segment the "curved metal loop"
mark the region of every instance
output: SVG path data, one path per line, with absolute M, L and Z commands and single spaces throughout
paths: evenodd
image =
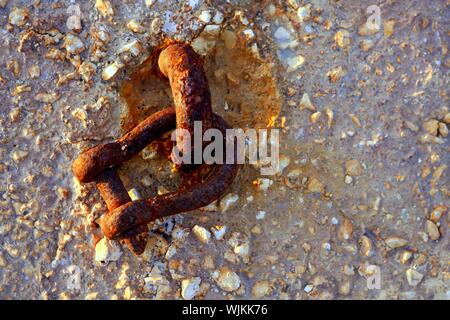
M 225 130 L 229 127 L 223 119 L 212 112 L 210 92 L 207 80 L 203 70 L 201 59 L 188 44 L 174 44 L 161 51 L 158 62 L 160 72 L 169 79 L 173 94 L 175 107 L 169 107 L 150 116 L 121 138 L 114 142 L 96 146 L 81 153 L 74 162 L 72 168 L 75 177 L 82 183 L 95 182 L 108 208 L 108 213 L 104 215 L 99 223 L 103 233 L 109 239 L 123 239 L 132 252 L 139 256 L 145 249 L 148 233 L 148 223 L 158 218 L 192 210 L 205 206 L 218 199 L 233 181 L 238 171 L 238 164 L 215 164 L 211 174 L 205 181 L 186 186 L 181 185 L 178 191 L 157 196 L 144 200 L 132 201 L 116 172 L 116 168 L 137 154 L 155 139 L 167 132 L 176 128 L 183 128 L 194 134 L 194 121 L 202 121 L 203 132 L 210 128 L 216 128 L 222 131 L 225 138 Z M 177 137 L 177 147 L 182 151 L 190 147 Z

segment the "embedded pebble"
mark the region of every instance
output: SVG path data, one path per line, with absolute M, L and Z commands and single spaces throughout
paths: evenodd
M 114 10 L 109 0 L 96 0 L 95 7 L 103 17 L 113 16 L 114 14 Z
M 256 219 L 259 220 L 263 220 L 265 218 L 266 212 L 264 211 L 258 211 L 256 215 Z
M 60 95 L 55 92 L 51 92 L 49 93 L 38 93 L 34 98 L 34 100 L 41 102 L 48 103 L 52 103 L 56 101 L 60 98 Z
M 212 18 L 212 14 L 211 11 L 208 11 L 206 10 L 201 12 L 198 18 L 200 18 L 198 19 L 204 23 L 210 23 Z
M 426 228 L 428 235 L 429 236 L 431 240 L 435 241 L 439 239 L 441 235 L 440 234 L 439 229 L 433 221 L 427 220 L 426 223 Z
M 221 212 L 225 212 L 229 209 L 233 207 L 239 199 L 239 196 L 236 194 L 232 194 L 230 193 L 225 196 L 220 200 L 219 204 Z
M 112 261 L 118 261 L 122 254 L 122 252 L 120 248 L 116 243 L 116 242 L 106 239 L 108 238 L 103 238 L 96 244 L 95 249 L 95 258 L 94 256 L 95 261 L 103 263 L 108 263 Z
M 406 250 L 402 252 L 400 256 L 400 263 L 405 264 L 407 264 L 409 262 L 413 255 L 411 251 Z
M 255 34 L 252 29 L 247 29 L 242 32 L 244 36 L 247 40 L 251 40 L 251 39 L 255 38 Z
M 312 193 L 316 193 L 323 194 L 325 193 L 325 185 L 318 179 L 314 177 L 307 180 L 307 190 Z
M 148 8 L 149 8 L 158 0 L 145 0 L 145 3 Z
M 384 240 L 386 245 L 390 248 L 393 249 L 403 247 L 407 245 L 408 243 L 408 241 L 404 239 L 397 237 L 389 237 Z
M 290 72 L 294 71 L 300 68 L 305 62 L 305 57 L 302 55 L 298 55 L 291 57 L 286 60 L 288 66 L 288 70 L 286 71 Z
M 450 112 L 449 112 L 447 113 L 446 113 L 443 119 L 443 120 L 446 124 L 450 124 Z
M 308 94 L 306 93 L 304 93 L 301 99 L 300 104 L 300 108 L 302 109 L 306 109 L 315 112 L 316 110 L 315 106 L 312 103 L 310 99 Z
M 289 40 L 290 38 L 290 32 L 285 28 L 281 26 L 279 27 L 278 27 L 274 34 L 274 37 L 279 40 Z
M 348 240 L 351 238 L 353 231 L 353 225 L 350 219 L 344 218 L 338 232 L 338 236 L 340 240 Z
M 211 234 L 208 230 L 203 227 L 196 225 L 192 228 L 192 230 L 193 232 L 201 242 L 206 244 L 209 243 L 209 242 L 211 238 Z
M 213 24 L 214 23 L 218 25 L 222 24 L 224 20 L 224 16 L 222 12 L 218 11 L 214 14 L 213 20 Z
M 327 76 L 330 82 L 333 83 L 339 82 L 342 78 L 343 77 L 346 75 L 347 71 L 342 68 L 342 66 L 338 66 L 338 67 L 332 69 L 327 72 Z
M 360 49 L 365 52 L 369 51 L 373 46 L 374 44 L 373 40 L 369 39 L 365 39 L 361 41 L 360 40 L 359 47 Z
M 303 290 L 307 293 L 311 293 L 314 287 L 313 285 L 309 284 L 305 286 Z
M 31 79 L 34 79 L 39 78 L 41 72 L 40 71 L 40 67 L 37 65 L 31 65 L 28 70 L 28 74 Z
M 257 178 L 253 183 L 257 188 L 258 189 L 262 191 L 267 191 L 269 188 L 273 183 L 274 182 L 270 179 L 266 178 Z
M 300 21 L 303 21 L 308 19 L 311 13 L 311 5 L 309 4 L 306 5 L 298 8 L 297 13 L 298 18 L 299 16 Z
M 213 275 L 219 287 L 228 292 L 231 292 L 236 290 L 241 286 L 241 282 L 239 276 L 233 271 L 226 267 L 223 267 L 217 272 Z
M 78 69 L 79 74 L 80 74 L 84 81 L 89 82 L 91 81 L 96 72 L 96 65 L 88 61 L 84 61 L 80 66 Z
M 310 122 L 314 124 L 315 123 L 318 121 L 321 115 L 321 112 L 316 112 L 310 115 Z
M 416 286 L 421 282 L 423 278 L 423 274 L 422 274 L 416 270 L 410 268 L 410 269 L 407 270 L 406 273 L 407 280 L 410 286 Z
M 27 8 L 23 8 L 13 7 L 9 13 L 8 22 L 13 25 L 21 27 L 25 25 L 25 24 L 29 18 L 29 9 Z
M 358 34 L 361 36 L 370 36 L 375 34 L 380 30 L 380 26 L 375 23 L 372 23 L 368 22 L 370 23 L 365 23 L 361 25 L 360 26 L 358 29 Z
M 128 29 L 135 33 L 145 33 L 146 31 L 146 30 L 139 22 L 134 19 L 131 19 L 127 24 Z
M 77 32 L 79 32 L 82 30 L 81 17 L 81 10 L 79 6 L 80 5 L 71 5 L 67 8 L 66 12 L 69 16 L 66 22 L 66 27 L 70 30 Z
M 368 257 L 372 255 L 373 251 L 373 245 L 372 240 L 368 237 L 363 235 L 359 240 L 360 247 L 360 251 L 362 255 Z
M 351 43 L 351 37 L 349 31 L 345 30 L 340 30 L 335 34 L 334 38 L 336 43 L 339 47 L 344 48 L 344 49 L 349 47 Z
M 288 156 L 284 155 L 280 155 L 279 160 L 277 173 L 282 173 L 285 168 L 289 166 L 290 162 L 290 158 Z
M 252 288 L 252 294 L 254 298 L 259 299 L 263 297 L 267 296 L 271 293 L 272 289 L 268 280 L 260 280 L 255 283 Z
M 441 136 L 445 138 L 448 136 L 449 132 L 449 130 L 447 124 L 446 124 L 442 122 L 440 122 L 439 125 L 439 131 L 438 129 L 440 136 Z
M 207 25 L 204 29 L 202 35 L 213 38 L 218 38 L 219 34 L 220 36 L 221 27 L 218 25 Z M 251 36 L 251 32 L 249 36 L 250 38 Z M 244 34 L 245 36 L 245 33 Z M 254 34 L 253 35 L 254 37 Z
M 343 296 L 348 296 L 350 294 L 352 282 L 351 284 L 351 281 L 348 279 L 339 284 L 339 293 Z
M 102 79 L 106 81 L 110 80 L 116 75 L 118 71 L 124 67 L 124 64 L 119 62 L 115 61 L 104 69 L 103 68 L 102 75 Z
M 395 20 L 388 20 L 384 22 L 384 26 L 383 28 L 384 32 L 384 36 L 386 37 L 390 37 L 392 36 L 394 32 Z
M 20 150 L 15 150 L 12 154 L 12 158 L 16 163 L 20 163 L 22 161 L 27 157 L 28 157 L 29 153 L 28 151 Z
M 423 128 L 430 134 L 434 136 L 437 136 L 439 127 L 439 121 L 435 119 L 431 119 L 423 123 Z
M 143 50 L 142 45 L 136 40 L 132 40 L 121 47 L 117 52 L 118 56 L 119 55 L 123 53 L 129 53 L 134 57 L 138 57 Z M 122 58 L 126 61 L 130 59 L 131 58 Z
M 204 211 L 209 211 L 213 212 L 215 211 L 219 211 L 218 205 L 217 201 L 215 201 L 202 208 L 200 209 Z
M 430 214 L 430 220 L 434 222 L 434 223 L 438 223 L 440 220 L 445 214 L 447 210 L 447 206 L 437 205 Z
M 181 294 L 184 300 L 190 300 L 192 299 L 199 293 L 200 289 L 201 278 L 199 277 L 192 277 L 194 278 L 190 278 L 182 280 L 181 287 Z
M 63 46 L 69 54 L 78 54 L 84 51 L 85 49 L 84 45 L 80 38 L 72 33 L 68 33 L 64 38 L 64 44 Z
M 364 169 L 360 162 L 356 159 L 352 159 L 345 162 L 345 168 L 346 172 L 349 176 L 353 176 L 353 177 L 362 175 L 364 170 Z
M 233 246 L 233 251 L 236 255 L 240 257 L 244 263 L 248 263 L 250 260 L 250 245 L 248 237 L 244 236 L 237 232 L 234 232 L 230 238 L 227 242 L 232 248 Z
M 224 224 L 223 226 L 215 226 L 211 228 L 211 232 L 213 233 L 216 240 L 223 240 L 224 237 L 227 230 L 227 228 Z

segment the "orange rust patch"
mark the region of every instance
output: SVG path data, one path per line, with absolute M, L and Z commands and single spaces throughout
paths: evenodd
M 271 68 L 271 64 L 256 57 L 240 40 L 233 49 L 227 49 L 223 42 L 219 41 L 215 49 L 205 57 L 204 66 L 211 90 L 213 111 L 219 114 L 234 127 L 247 128 L 264 128 L 270 123 L 271 119 L 279 115 L 281 107 L 281 100 Z M 173 103 L 170 88 L 168 81 L 155 74 L 154 67 L 154 53 L 148 59 L 144 62 L 123 82 L 119 92 L 126 108 L 122 121 L 122 131 L 128 131 L 149 115 Z

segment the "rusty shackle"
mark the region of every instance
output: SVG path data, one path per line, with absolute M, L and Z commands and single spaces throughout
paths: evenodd
M 75 177 L 82 183 L 95 182 L 98 189 L 108 208 L 108 212 L 100 218 L 99 224 L 104 235 L 109 239 L 122 239 L 134 254 L 139 255 L 145 250 L 148 234 L 147 224 L 159 218 L 196 209 L 205 206 L 218 199 L 233 181 L 238 171 L 238 164 L 214 164 L 211 172 L 205 181 L 196 183 L 182 182 L 177 191 L 141 200 L 132 201 L 117 173 L 117 167 L 134 156 L 161 135 L 176 128 L 182 128 L 193 134 L 195 121 L 201 121 L 203 132 L 211 128 L 219 129 L 225 138 L 225 130 L 230 127 L 221 117 L 212 111 L 210 90 L 201 59 L 188 44 L 173 44 L 161 51 L 158 58 L 158 67 L 161 74 L 169 79 L 174 101 L 174 107 L 168 107 L 151 115 L 126 134 L 114 142 L 95 146 L 81 153 L 74 162 L 72 168 Z M 177 137 L 177 146 L 181 152 L 192 147 Z M 196 173 L 191 169 L 191 174 Z

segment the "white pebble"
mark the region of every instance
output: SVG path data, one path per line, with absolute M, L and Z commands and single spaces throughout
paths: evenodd
M 265 178 L 258 178 L 254 183 L 259 190 L 264 191 L 268 190 L 268 189 L 273 183 L 273 181 L 269 179 Z
M 133 188 L 129 190 L 128 193 L 130 197 L 133 201 L 137 200 L 142 199 L 141 195 L 139 193 L 136 188 Z
M 290 34 L 288 30 L 281 26 L 275 31 L 274 36 L 275 38 L 279 40 L 289 40 L 290 38 Z
M 238 201 L 239 197 L 237 194 L 228 194 L 220 200 L 220 207 L 222 212 L 224 212 L 228 210 L 233 205 Z
M 199 20 L 205 23 L 210 23 L 212 18 L 212 15 L 210 11 L 206 10 L 204 11 L 202 11 L 198 18 L 199 18 Z
M 225 225 L 223 226 L 215 226 L 211 228 L 211 232 L 213 233 L 216 240 L 222 240 L 226 232 L 227 228 Z
M 103 263 L 107 263 L 111 261 L 117 261 L 120 257 L 122 254 L 122 252 L 119 246 L 113 241 L 107 239 L 107 238 L 103 238 L 96 244 L 95 251 L 95 258 L 94 256 L 95 261 Z
M 279 158 L 278 169 L 278 173 L 282 173 L 285 168 L 290 164 L 290 158 L 284 155 L 281 155 Z
M 201 278 L 199 277 L 192 277 L 194 278 L 190 278 L 182 280 L 181 287 L 181 293 L 182 297 L 186 300 L 190 300 L 194 298 L 198 293 L 200 289 Z
M 301 21 L 302 20 L 310 15 L 310 10 L 309 6 L 305 6 L 298 8 L 297 13 L 297 14 Z
M 206 229 L 203 227 L 196 225 L 195 225 L 192 230 L 199 240 L 203 243 L 208 243 L 211 237 L 211 233 Z
M 263 220 L 265 218 L 266 212 L 264 211 L 258 211 L 256 215 L 256 219 L 259 220 Z
M 234 272 L 225 267 L 223 268 L 222 268 L 218 274 L 216 273 L 213 274 L 213 277 L 215 277 L 218 285 L 219 285 L 219 287 L 228 292 L 231 292 L 237 290 L 240 286 L 241 282 L 239 276 Z
M 131 53 L 131 55 L 135 57 L 139 56 L 143 49 L 141 45 L 137 40 L 134 40 L 126 44 L 119 49 L 117 53 L 119 54 L 127 52 Z
M 288 67 L 288 72 L 291 72 L 296 70 L 301 66 L 304 64 L 305 60 L 304 56 L 300 55 L 296 55 L 298 56 L 291 57 L 286 60 Z
M 106 67 L 102 72 L 102 79 L 106 81 L 107 81 L 113 78 L 122 67 L 123 69 L 124 65 L 122 63 L 115 61 L 115 62 Z
M 253 39 L 255 36 L 254 32 L 252 31 L 254 30 L 248 29 L 247 29 L 243 31 L 244 36 L 249 40 Z
M 221 29 L 219 25 L 207 25 L 204 29 L 203 33 L 206 35 L 211 36 L 218 37 Z
M 313 290 L 313 286 L 309 284 L 304 287 L 304 291 L 307 293 L 309 293 Z
M 224 21 L 224 17 L 222 12 L 217 11 L 214 16 L 213 21 L 216 24 L 220 24 Z

